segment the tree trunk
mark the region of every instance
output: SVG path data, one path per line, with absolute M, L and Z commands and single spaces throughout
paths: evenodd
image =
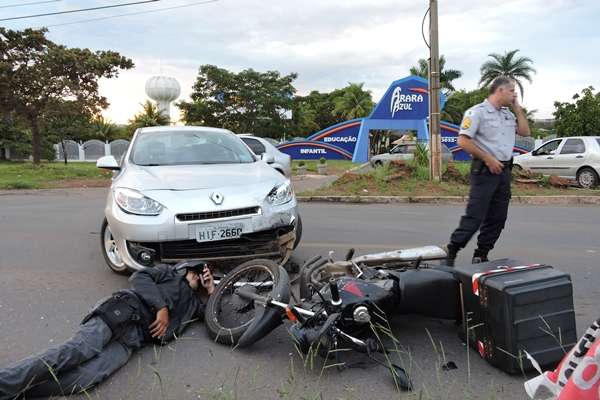
M 37 118 L 35 117 L 31 117 L 30 120 L 32 132 L 32 150 L 33 162 L 36 166 L 40 164 L 41 142 L 40 133 Z
M 63 139 L 62 141 L 61 139 L 61 144 L 63 152 L 63 156 L 65 165 L 67 164 L 68 156 L 66 151 L 66 147 Z

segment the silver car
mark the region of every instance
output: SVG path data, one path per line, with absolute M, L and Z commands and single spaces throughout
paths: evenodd
M 575 178 L 581 187 L 590 188 L 599 185 L 600 165 L 600 136 L 581 136 L 579 137 L 568 137 L 552 139 L 530 152 L 514 157 L 514 164 L 516 168 L 521 168 L 546 175 L 554 175 L 567 178 Z
M 262 156 L 269 165 L 285 176 L 289 178 L 291 177 L 291 158 L 289 155 L 279 151 L 269 139 L 255 136 L 251 134 L 246 133 L 238 135 L 247 146 L 258 156 Z M 266 154 L 266 156 L 262 155 Z
M 390 162 L 399 160 L 408 161 L 414 159 L 414 153 L 417 149 L 417 145 L 413 143 L 401 143 L 393 147 L 388 153 L 384 153 L 373 156 L 370 160 L 370 165 L 373 167 L 378 167 Z M 452 154 L 446 146 L 442 144 L 442 161 L 447 162 L 453 159 Z
M 285 261 L 299 242 L 301 234 L 301 222 L 290 180 L 273 169 L 252 153 L 239 137 L 227 130 L 201 127 L 152 127 L 137 130 L 128 149 L 119 165 L 113 156 L 106 156 L 97 161 L 97 167 L 116 170 L 111 187 L 108 193 L 101 233 L 102 252 L 109 267 L 115 272 L 124 273 L 150 266 L 157 262 L 173 263 L 182 260 L 198 260 L 217 261 L 234 266 L 244 259 L 262 257 Z

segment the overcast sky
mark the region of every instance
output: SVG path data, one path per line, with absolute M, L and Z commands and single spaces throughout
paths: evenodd
M 182 98 L 188 98 L 200 64 L 213 64 L 236 72 L 250 67 L 259 71 L 277 70 L 284 74 L 295 72 L 300 76 L 294 83 L 300 95 L 314 90 L 328 91 L 345 86 L 349 82 L 363 82 L 377 102 L 392 81 L 407 76 L 409 68 L 420 58 L 427 58 L 428 51 L 421 34 L 421 22 L 428 5 L 428 0 L 312 0 L 295 1 L 257 0 L 223 0 L 160 12 L 57 26 L 52 25 L 127 13 L 141 12 L 200 2 L 196 0 L 162 0 L 157 2 L 96 11 L 0 22 L 3 26 L 14 29 L 50 25 L 49 37 L 56 42 L 73 47 L 86 47 L 96 50 L 115 50 L 134 60 L 136 68 L 120 74 L 119 78 L 101 82 L 101 90 L 111 104 L 105 115 L 117 123 L 124 123 L 138 111 L 146 98 L 144 87 L 147 78 L 156 75 L 175 76 L 182 88 Z M 554 101 L 570 101 L 573 95 L 590 85 L 600 89 L 600 36 L 597 25 L 600 18 L 600 0 L 439 0 L 440 31 L 440 53 L 445 55 L 448 67 L 462 71 L 464 75 L 453 84 L 468 91 L 476 88 L 479 78 L 479 69 L 489 53 L 518 49 L 521 55 L 532 58 L 536 72 L 531 85 L 525 85 L 524 106 L 538 110 L 536 118 L 552 117 Z M 0 18 L 132 2 L 137 0 L 60 0 L 28 5 L 42 0 L 0 0 Z M 23 6 L 1 8 L 17 4 Z

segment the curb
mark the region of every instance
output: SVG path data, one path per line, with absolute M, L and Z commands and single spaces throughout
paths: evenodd
M 350 203 L 378 204 L 463 204 L 467 202 L 469 196 L 297 196 L 297 200 L 301 202 L 327 202 Z M 518 204 L 543 205 L 600 205 L 600 196 L 512 196 L 511 203 Z

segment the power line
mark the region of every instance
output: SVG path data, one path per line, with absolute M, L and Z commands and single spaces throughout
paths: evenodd
M 0 19 L 0 21 L 6 21 L 13 20 L 30 18 L 55 15 L 63 14 L 80 12 L 97 10 L 104 9 L 127 6 L 132 5 L 157 2 L 161 0 L 143 0 L 145 1 L 140 1 L 111 5 L 103 6 L 81 9 L 70 10 L 57 12 L 23 16 L 7 18 Z
M 80 23 L 84 23 L 104 20 L 128 16 L 133 16 L 158 12 L 189 7 L 201 5 L 211 3 L 217 2 L 220 0 L 205 0 L 182 5 L 162 8 L 144 11 L 128 13 L 96 18 L 75 21 L 63 23 L 48 25 L 45 27 L 57 27 L 71 25 Z
M 43 1 L 38 1 L 26 3 L 13 4 L 0 6 L 0 8 L 8 8 L 26 6 L 31 5 L 35 5 L 49 3 L 58 2 L 63 0 L 45 0 Z

